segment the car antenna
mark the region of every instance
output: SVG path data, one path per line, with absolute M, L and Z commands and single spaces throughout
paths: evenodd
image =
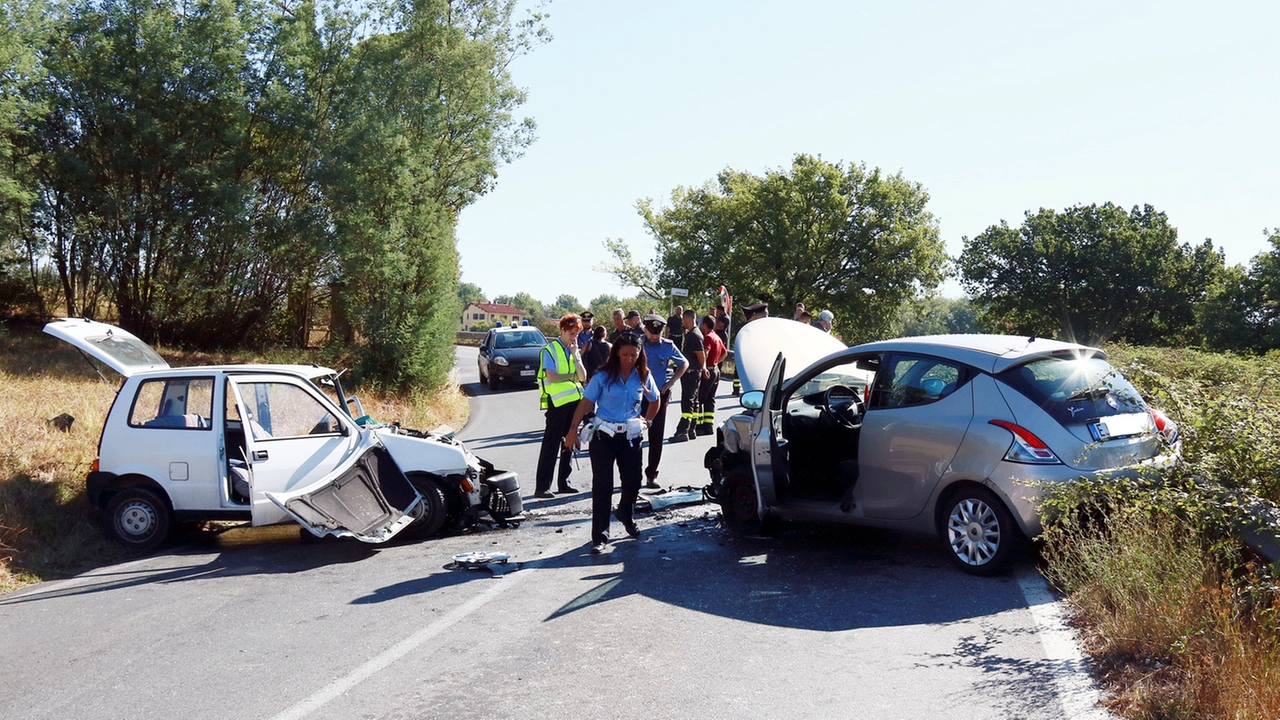
M 1033 333 L 1028 339 L 1028 344 L 1032 344 L 1037 340 L 1037 336 Z

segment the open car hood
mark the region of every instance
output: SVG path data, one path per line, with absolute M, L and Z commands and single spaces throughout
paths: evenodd
M 47 323 L 43 331 L 68 343 L 127 378 L 137 373 L 171 367 L 152 348 L 132 334 L 118 327 L 81 318 L 70 318 Z
M 773 364 L 779 352 L 783 353 L 787 361 L 784 381 L 791 378 L 812 364 L 834 353 L 847 349 L 846 345 L 828 333 L 804 323 L 781 318 L 762 318 L 746 324 L 739 330 L 734 343 L 734 362 L 744 391 L 762 389 L 767 382 Z
M 282 508 L 288 514 L 318 537 L 329 535 L 354 538 L 369 543 L 384 543 L 410 524 L 422 499 L 383 446 L 374 444 L 362 452 L 358 452 L 324 478 L 309 486 L 289 493 L 265 493 L 267 497 Z

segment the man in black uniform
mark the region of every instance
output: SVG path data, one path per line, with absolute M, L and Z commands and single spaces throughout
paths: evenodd
M 684 328 L 683 342 L 681 352 L 690 364 L 688 369 L 680 379 L 681 385 L 681 418 L 673 436 L 669 441 L 673 443 L 696 439 L 696 426 L 701 417 L 699 394 L 702 372 L 705 362 L 705 355 L 703 337 L 697 326 L 697 314 L 693 309 L 688 309 L 683 312 L 682 321 Z
M 768 306 L 765 302 L 743 307 L 744 319 L 744 325 L 756 319 L 764 317 L 768 317 Z M 732 384 L 732 396 L 740 396 L 741 390 L 740 374 L 736 369 L 736 356 L 735 358 L 735 371 Z

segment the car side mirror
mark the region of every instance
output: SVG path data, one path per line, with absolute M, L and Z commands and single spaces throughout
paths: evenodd
M 760 390 L 753 390 L 741 394 L 740 403 L 745 409 L 754 410 L 760 409 L 763 406 L 764 392 Z

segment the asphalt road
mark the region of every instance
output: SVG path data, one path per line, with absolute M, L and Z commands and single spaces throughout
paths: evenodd
M 694 505 L 640 516 L 641 538 L 620 540 L 601 557 L 588 554 L 589 494 L 526 503 L 528 521 L 520 528 L 371 546 L 352 541 L 300 542 L 294 527 L 261 528 L 188 539 L 153 556 L 0 596 L 0 718 L 717 718 L 788 717 L 931 718 L 935 717 L 1046 718 L 1101 716 L 1074 640 L 1029 560 L 1007 577 L 980 580 L 950 569 L 935 539 L 830 526 L 787 525 L 773 539 L 738 538 L 719 526 L 716 506 Z M 542 424 L 533 388 L 490 390 L 479 385 L 473 348 L 458 348 L 460 379 L 473 398 L 471 421 L 460 434 L 478 455 L 519 473 L 529 493 Z M 705 484 L 701 461 L 710 439 L 667 447 L 660 479 L 668 486 Z M 454 553 L 500 549 L 514 558 L 504 577 L 447 567 Z M 586 457 L 570 482 L 590 486 Z

